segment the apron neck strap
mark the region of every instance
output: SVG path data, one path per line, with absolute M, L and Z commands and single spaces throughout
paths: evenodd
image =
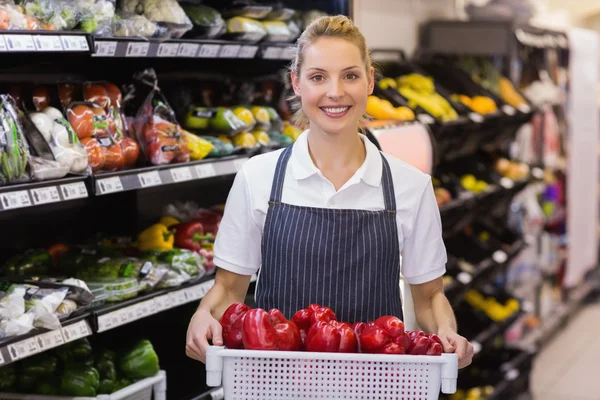
M 391 170 L 388 162 L 382 152 L 381 154 L 382 162 L 382 187 L 384 198 L 384 202 L 386 211 L 396 213 L 396 205 L 395 192 L 393 183 Z

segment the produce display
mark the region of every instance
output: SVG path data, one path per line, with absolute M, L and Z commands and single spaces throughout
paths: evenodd
M 520 311 L 520 304 L 516 299 L 512 298 L 508 300 L 503 304 L 493 297 L 486 297 L 481 293 L 474 290 L 469 290 L 465 295 L 465 301 L 475 308 L 485 313 L 488 317 L 497 322 L 500 322 L 508 319 L 516 313 Z
M 358 322 L 351 325 L 337 320 L 335 313 L 330 308 L 312 303 L 307 309 L 298 310 L 289 321 L 277 308 L 268 311 L 258 308 L 254 309 L 242 303 L 234 303 L 225 312 L 220 320 L 223 331 L 223 339 L 226 347 L 232 349 L 294 351 L 388 354 L 405 354 L 438 356 L 442 354 L 442 342 L 436 334 L 426 334 L 421 331 L 405 331 L 403 321 L 393 316 L 383 316 L 369 323 Z
M 470 97 L 465 95 L 459 94 L 452 95 L 453 100 L 462 102 L 464 104 L 472 110 L 477 113 L 483 115 L 494 113 L 498 110 L 497 106 L 493 99 L 485 96 L 478 96 Z
M 102 394 L 112 394 L 142 379 L 155 376 L 159 371 L 159 360 L 150 340 L 141 340 L 131 347 L 119 352 L 106 348 L 93 348 L 88 339 L 79 339 L 52 350 L 0 368 L 0 391 L 6 393 L 20 393 L 44 395 L 55 395 L 82 397 L 95 397 Z
M 515 161 L 509 160 L 505 158 L 499 158 L 495 164 L 495 171 L 502 176 L 509 178 L 516 181 L 525 179 L 529 176 L 530 170 L 529 166 L 527 164 Z
M 415 119 L 415 114 L 410 108 L 402 106 L 395 107 L 387 100 L 372 95 L 368 97 L 366 113 L 375 119 L 380 120 L 398 120 L 403 121 Z
M 485 191 L 488 187 L 488 183 L 483 180 L 477 178 L 472 174 L 466 174 L 461 177 L 460 181 L 463 188 L 468 191 L 476 194 Z

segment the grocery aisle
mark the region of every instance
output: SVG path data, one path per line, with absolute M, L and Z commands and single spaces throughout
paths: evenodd
M 600 400 L 600 382 L 597 378 L 597 361 L 600 357 L 600 343 L 596 340 L 597 332 L 600 327 L 600 301 L 586 306 L 572 318 L 565 328 L 556 335 L 539 354 L 535 360 L 532 375 L 531 388 L 535 400 Z

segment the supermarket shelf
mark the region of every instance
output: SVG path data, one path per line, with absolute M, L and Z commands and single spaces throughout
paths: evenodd
M 52 203 L 69 201 L 78 199 L 87 198 L 89 194 L 85 182 L 87 177 L 69 177 L 61 179 L 38 182 L 31 182 L 0 187 L 0 211 L 7 211 L 22 208 L 42 205 Z
M 250 59 L 291 60 L 293 56 L 293 50 L 288 43 L 255 43 L 218 40 L 162 40 L 117 37 L 113 38 L 96 38 L 93 57 L 142 57 L 147 58 L 166 57 L 173 58 Z
M 491 326 L 480 333 L 473 339 L 472 338 L 471 342 L 474 347 L 475 357 L 483 351 L 490 350 L 490 340 L 493 340 L 497 335 L 502 334 L 520 318 L 522 312 L 516 312 L 515 314 L 508 318 L 504 321 L 500 322 L 494 322 Z
M 211 160 L 205 160 L 180 164 L 174 164 L 162 166 L 147 167 L 138 169 L 101 174 L 94 176 L 94 191 L 95 195 L 104 195 L 112 193 L 149 188 L 149 187 L 162 186 L 170 184 L 235 174 L 248 159 L 248 156 L 232 156 L 219 159 Z
M 0 366 L 8 364 L 43 352 L 67 343 L 92 335 L 92 330 L 87 320 L 91 314 L 87 313 L 73 319 L 63 322 L 63 326 L 59 329 L 50 331 L 48 330 L 34 330 L 26 334 L 8 339 L 0 343 Z
M 532 362 L 535 355 L 534 353 L 524 352 L 517 356 L 511 361 L 501 365 L 500 369 L 504 374 L 504 379 L 495 386 L 493 394 L 487 400 L 498 400 L 512 398 L 516 398 L 523 393 L 524 390 L 528 390 L 529 376 Z
M 0 38 L 0 53 L 68 53 L 91 54 L 94 47 L 93 45 L 94 41 L 92 36 L 81 32 L 32 31 L 12 31 L 1 31 Z

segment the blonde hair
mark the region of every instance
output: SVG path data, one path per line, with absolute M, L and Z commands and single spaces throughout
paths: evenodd
M 299 77 L 303 58 L 304 49 L 322 37 L 342 38 L 356 45 L 360 52 L 367 71 L 367 75 L 373 65 L 366 43 L 365 38 L 356 25 L 347 17 L 342 15 L 336 16 L 328 16 L 319 18 L 314 21 L 306 28 L 297 41 L 295 50 L 295 54 L 292 60 L 288 77 L 291 86 L 292 83 L 291 76 L 291 71 Z M 309 120 L 302 108 L 300 97 L 294 94 L 288 99 L 292 102 L 292 106 L 297 109 L 292 118 L 292 122 L 297 126 L 303 128 L 307 128 L 309 124 Z M 369 119 L 368 115 L 365 114 L 361 120 Z

